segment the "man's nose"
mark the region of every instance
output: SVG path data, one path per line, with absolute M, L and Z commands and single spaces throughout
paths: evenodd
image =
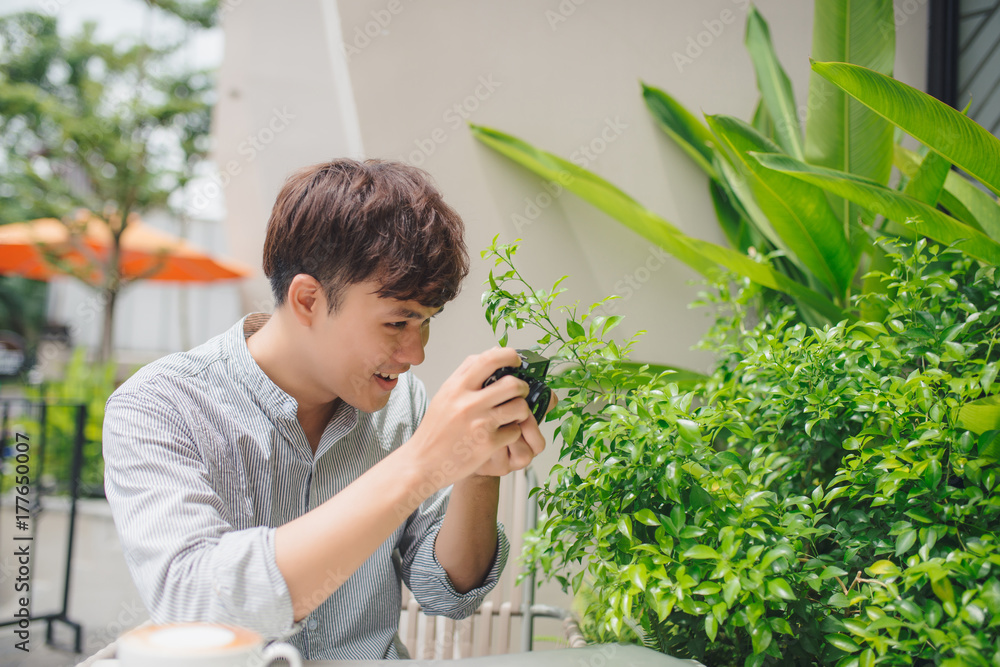
M 403 338 L 395 356 L 397 361 L 409 365 L 415 366 L 421 364 L 425 359 L 424 348 L 426 341 L 426 337 L 424 332 L 419 330 L 408 331 L 404 334 Z

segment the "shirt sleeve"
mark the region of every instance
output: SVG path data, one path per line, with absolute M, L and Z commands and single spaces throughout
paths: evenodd
M 113 393 L 106 406 L 103 436 L 106 492 L 131 575 L 154 622 L 209 621 L 239 625 L 254 630 L 270 640 L 285 637 L 301 627 L 293 622 L 291 596 L 275 561 L 274 528 L 262 526 L 237 531 L 226 517 L 228 510 L 208 481 L 210 473 L 201 456 L 192 430 L 169 400 L 144 386 L 127 393 Z
M 478 587 L 462 594 L 456 591 L 445 569 L 439 562 L 435 553 L 435 544 L 450 498 L 451 486 L 432 495 L 408 518 L 404 532 L 399 544 L 402 567 L 401 574 L 405 583 L 427 615 L 441 615 L 457 620 L 466 618 L 474 613 L 489 592 L 495 587 L 504 568 L 509 554 L 509 543 L 502 524 L 497 522 L 497 547 L 492 565 L 483 583 Z M 421 382 L 415 378 L 411 388 L 412 405 L 415 417 L 414 429 L 422 418 L 427 406 L 426 392 Z
M 483 583 L 478 587 L 462 594 L 456 591 L 446 571 L 437 559 L 434 547 L 450 495 L 450 487 L 430 497 L 409 519 L 399 546 L 402 564 L 402 578 L 427 615 L 442 615 L 456 620 L 460 620 L 472 615 L 489 592 L 495 587 L 504 568 L 509 554 L 509 543 L 501 523 L 497 521 L 497 547 L 492 565 Z

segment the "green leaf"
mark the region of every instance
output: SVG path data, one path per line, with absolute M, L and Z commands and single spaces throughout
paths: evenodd
M 713 150 L 711 146 L 714 142 L 712 135 L 702 122 L 675 99 L 662 90 L 641 83 L 643 98 L 648 108 L 660 126 L 706 173 L 712 179 L 720 178 L 713 166 Z
M 941 212 L 917 200 L 868 180 L 855 176 L 795 161 L 787 156 L 772 154 L 753 154 L 761 165 L 790 175 L 857 203 L 872 211 L 906 226 L 918 233 L 945 244 L 953 244 L 971 256 L 992 264 L 1000 264 L 1000 243 L 994 241 L 980 232 Z
M 709 641 L 714 642 L 718 631 L 718 622 L 714 615 L 710 614 L 705 617 L 705 631 Z
M 826 62 L 814 62 L 812 66 L 814 71 L 963 170 L 994 192 L 1000 195 L 1000 141 L 985 129 L 960 112 L 924 93 L 889 77 L 867 69 L 844 63 Z
M 685 551 L 682 555 L 683 558 L 696 559 L 719 559 L 720 555 L 712 548 L 706 545 L 695 545 Z
M 601 335 L 602 337 L 606 335 L 608 331 L 614 328 L 622 321 L 623 317 L 618 315 L 613 315 L 615 316 L 608 317 L 604 324 Z
M 483 143 L 547 180 L 554 180 L 647 239 L 659 245 L 697 272 L 710 277 L 721 275 L 718 266 L 722 266 L 766 287 L 788 294 L 834 323 L 849 316 L 824 296 L 804 286 L 766 265 L 759 263 L 739 252 L 685 235 L 678 228 L 646 209 L 626 194 L 600 177 L 566 160 L 535 148 L 517 138 L 492 129 L 470 124 L 473 135 Z
M 701 373 L 680 367 L 656 363 L 644 362 L 620 361 L 616 366 L 632 375 L 637 375 L 643 367 L 646 367 L 643 373 L 649 376 L 654 376 L 665 372 L 669 372 L 669 381 L 677 384 L 682 390 L 687 391 L 708 380 L 708 376 Z
M 712 180 L 709 185 L 710 194 L 718 222 L 731 246 L 744 254 L 751 243 L 747 220 L 734 204 L 732 198 L 724 185 L 718 181 Z
M 878 560 L 866 569 L 871 575 L 899 576 L 900 572 L 899 567 L 895 564 L 888 560 Z
M 931 585 L 932 589 L 935 594 L 943 603 L 945 602 L 955 604 L 955 598 L 953 588 L 951 582 L 946 576 L 936 581 L 932 580 Z
M 819 188 L 800 182 L 789 176 L 764 168 L 750 156 L 751 152 L 778 152 L 778 147 L 743 121 L 728 116 L 706 116 L 710 128 L 735 161 L 740 164 L 758 204 L 783 242 L 812 274 L 835 295 L 842 296 L 846 293 L 856 268 L 844 232 L 844 227 L 831 210 L 826 197 Z
M 869 178 L 881 184 L 887 184 L 891 173 L 893 129 L 890 124 L 817 74 L 810 75 L 808 106 L 808 120 L 804 141 L 805 162 Z M 893 73 L 895 50 L 894 10 L 891 0 L 825 0 L 814 4 L 813 28 L 811 56 L 812 61 L 831 61 L 852 63 L 889 75 Z M 869 225 L 874 217 L 856 205 L 839 198 L 832 198 L 837 218 L 849 225 L 861 217 Z
M 799 159 L 804 159 L 803 148 L 797 109 L 791 83 L 779 61 L 773 47 L 768 24 L 752 4 L 748 13 L 745 40 L 746 47 L 756 74 L 758 88 L 767 111 L 774 124 L 775 136 L 778 144 L 789 154 Z
M 914 544 L 917 538 L 917 529 L 909 529 L 900 534 L 897 538 L 896 543 L 895 555 L 900 556 L 906 553 Z
M 684 441 L 692 444 L 696 444 L 701 442 L 700 426 L 696 422 L 686 419 L 678 419 L 676 422 L 679 434 Z
M 660 526 L 660 521 L 652 511 L 648 509 L 643 509 L 633 514 L 636 520 L 648 526 Z
M 794 600 L 797 598 L 786 580 L 782 578 L 778 578 L 767 581 L 767 591 L 773 596 L 787 600 Z
M 993 430 L 1000 429 L 1000 393 L 967 403 L 959 410 L 958 425 L 963 428 L 978 434 Z
M 852 653 L 859 650 L 861 646 L 845 635 L 836 633 L 825 635 L 825 640 L 830 644 L 840 650 L 848 653 Z
M 953 170 L 949 170 L 939 200 L 952 216 L 983 232 L 994 240 L 1000 241 L 1000 204 L 986 192 L 978 187 L 963 175 Z M 915 178 L 922 163 L 921 157 L 915 152 L 897 145 L 894 152 L 894 164 L 909 178 Z
M 626 516 L 618 518 L 617 527 L 619 532 L 631 541 L 633 536 L 631 519 Z
M 904 190 L 904 194 L 933 207 L 937 205 L 947 176 L 951 171 L 951 164 L 938 154 L 934 152 L 928 152 L 924 158 L 918 171 L 907 184 Z
M 567 318 L 566 327 L 567 334 L 572 338 L 585 337 L 586 333 L 582 325 L 574 320 Z
M 979 437 L 978 448 L 979 457 L 995 463 L 1000 461 L 1000 430 L 991 430 L 985 432 Z
M 739 577 L 733 576 L 730 580 L 726 581 L 723 587 L 723 597 L 727 606 L 732 607 L 738 593 L 740 592 L 741 588 Z

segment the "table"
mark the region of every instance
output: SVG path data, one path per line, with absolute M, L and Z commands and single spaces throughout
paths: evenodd
M 580 648 L 468 658 L 457 660 L 367 661 L 305 661 L 305 665 L 313 667 L 372 667 L 391 665 L 403 667 L 528 667 L 700 667 L 702 663 L 692 660 L 683 660 L 671 657 L 643 647 L 633 645 L 605 644 Z
M 614 644 L 591 645 L 583 648 L 509 654 L 452 660 L 419 660 L 405 661 L 383 660 L 345 661 L 304 661 L 304 665 L 312 667 L 374 667 L 392 665 L 403 667 L 514 667 L 615 667 L 705 667 L 696 661 L 677 659 L 640 646 Z M 92 667 L 118 667 L 118 661 L 114 659 L 97 661 Z

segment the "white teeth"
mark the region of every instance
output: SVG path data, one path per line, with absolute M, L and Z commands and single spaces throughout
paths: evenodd
M 394 380 L 398 378 L 399 374 L 391 374 L 385 375 L 387 374 L 378 373 L 378 375 L 384 379 L 390 380 Z

